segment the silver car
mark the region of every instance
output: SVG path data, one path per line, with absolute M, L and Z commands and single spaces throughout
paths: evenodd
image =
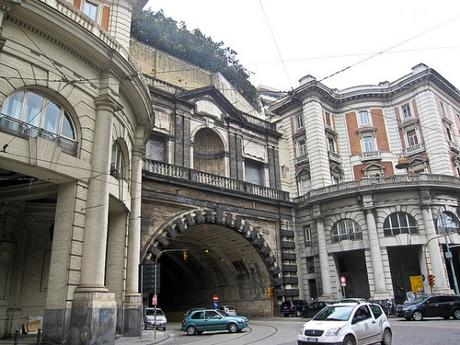
M 156 328 L 162 330 L 166 330 L 167 319 L 165 314 L 164 313 L 161 308 L 145 308 L 144 313 L 144 329 L 146 330 L 150 328 L 154 328 L 156 325 Z M 156 317 L 155 314 L 155 309 L 156 311 Z

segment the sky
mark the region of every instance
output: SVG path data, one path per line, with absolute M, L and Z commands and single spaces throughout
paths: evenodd
M 460 89 L 460 0 L 388 0 L 384 1 L 360 0 L 229 0 L 150 0 L 145 7 L 155 11 L 163 9 L 166 15 L 178 21 L 184 21 L 189 30 L 197 28 L 217 42 L 222 41 L 237 52 L 240 61 L 251 73 L 250 81 L 256 86 L 265 85 L 282 90 L 289 90 L 298 86 L 300 77 L 310 74 L 320 80 L 350 65 L 357 65 L 323 81 L 328 87 L 341 89 L 358 85 L 377 84 L 383 81 L 393 81 L 411 72 L 411 67 L 422 62 L 435 69 L 456 87 Z M 379 51 L 384 53 L 375 56 Z

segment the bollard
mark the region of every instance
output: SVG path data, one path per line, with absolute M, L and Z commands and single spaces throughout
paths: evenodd
M 38 328 L 37 334 L 36 345 L 40 345 L 41 341 L 42 329 L 40 328 Z
M 13 341 L 14 339 L 13 345 L 17 345 L 19 334 L 20 334 L 19 329 L 17 329 L 14 334 L 14 338 Z

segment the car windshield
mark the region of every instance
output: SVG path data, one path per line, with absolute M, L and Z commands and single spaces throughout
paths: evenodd
M 148 316 L 154 316 L 155 314 L 155 309 L 146 309 L 145 314 Z M 160 314 L 160 316 L 164 315 L 163 311 L 161 309 L 157 309 L 156 311 L 156 315 L 159 316 Z
M 332 321 L 347 321 L 349 318 L 353 310 L 354 306 L 336 306 L 332 305 L 326 307 L 316 315 L 312 320 L 321 321 L 327 320 Z
M 422 297 L 417 297 L 417 298 L 410 302 L 408 303 L 413 304 L 417 304 L 422 302 L 426 300 L 428 298 L 425 296 L 420 296 Z

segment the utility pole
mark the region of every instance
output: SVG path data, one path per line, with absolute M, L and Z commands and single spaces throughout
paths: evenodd
M 447 234 L 449 228 L 446 224 L 446 216 L 448 216 L 444 213 L 441 213 L 439 217 L 441 218 L 441 224 L 442 229 L 439 230 L 443 231 L 446 247 L 445 258 L 449 263 L 453 280 L 453 282 L 455 294 L 459 295 L 459 289 L 457 279 L 453 262 L 452 252 L 451 252 Z

